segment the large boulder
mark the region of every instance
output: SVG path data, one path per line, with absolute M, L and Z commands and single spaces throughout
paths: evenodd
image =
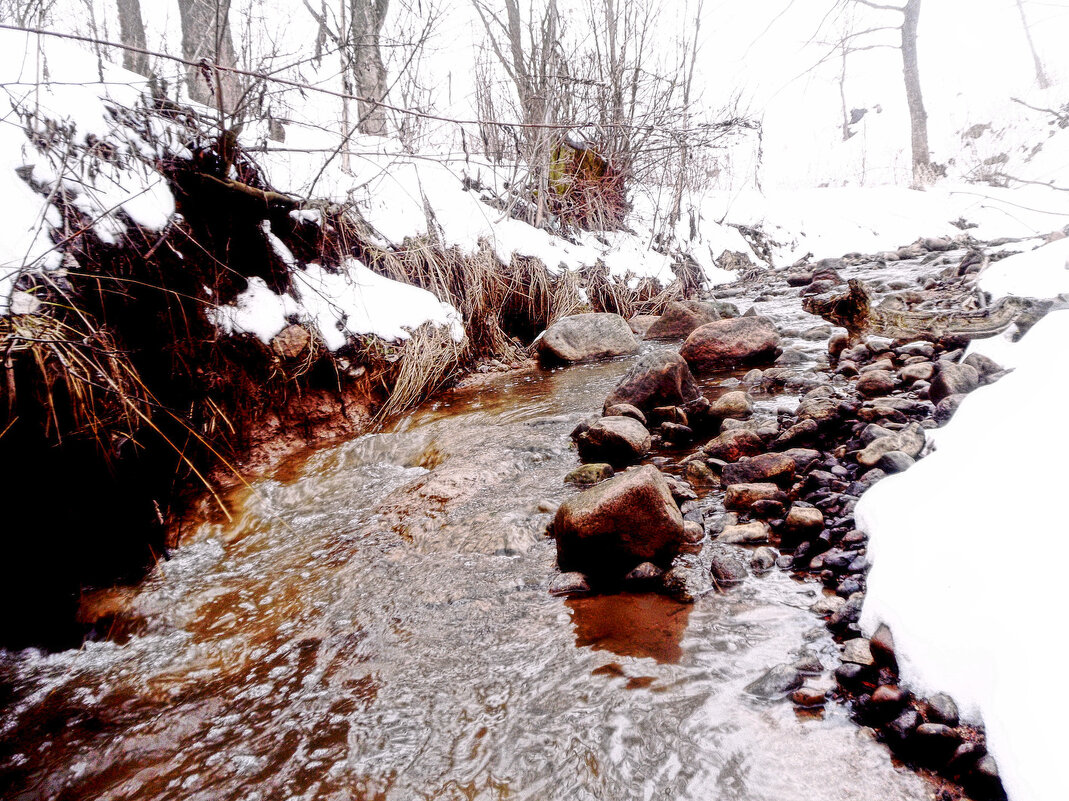
M 698 301 L 670 302 L 661 316 L 645 333 L 645 339 L 684 339 L 697 328 L 710 322 L 720 320 L 721 316 L 715 304 Z
M 600 419 L 576 437 L 576 442 L 581 458 L 585 461 L 604 461 L 614 465 L 624 465 L 636 462 L 649 451 L 652 444 L 651 435 L 643 425 L 633 418 L 624 416 L 609 416 Z
M 709 322 L 691 333 L 681 349 L 680 354 L 694 370 L 711 371 L 763 360 L 772 360 L 779 352 L 779 333 L 769 318 L 758 316 L 744 317 Z
M 686 362 L 678 353 L 667 351 L 646 354 L 637 360 L 605 401 L 605 408 L 624 403 L 646 410 L 662 406 L 678 406 L 697 398 L 700 394 L 693 376 Z
M 646 465 L 619 475 L 564 502 L 559 508 L 549 528 L 549 534 L 556 539 L 558 565 L 562 571 L 579 571 L 596 579 L 620 579 L 640 563 L 649 562 L 664 568 L 669 566 L 684 541 L 684 521 L 663 475 L 654 467 Z
M 638 342 L 626 320 L 619 315 L 610 313 L 591 313 L 564 317 L 551 324 L 538 340 L 538 351 L 542 361 L 572 363 L 631 354 L 638 350 Z

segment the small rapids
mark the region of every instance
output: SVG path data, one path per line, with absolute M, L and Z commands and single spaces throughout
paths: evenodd
M 776 570 L 688 605 L 644 593 L 562 600 L 547 593 L 556 552 L 543 533 L 554 506 L 575 492 L 562 479 L 578 462 L 567 435 L 579 420 L 594 412 L 631 362 L 624 359 L 560 370 L 503 375 L 476 389 L 454 391 L 387 431 L 295 459 L 282 473 L 229 496 L 234 522 L 202 521 L 195 534 L 141 584 L 109 598 L 118 610 L 112 638 L 74 651 L 1 653 L 0 795 L 8 799 L 538 799 L 690 799 L 920 801 L 931 793 L 920 777 L 894 767 L 886 749 L 848 720 L 846 709 L 832 702 L 822 714 L 799 714 L 789 702 L 768 702 L 749 696 L 743 689 L 772 666 L 812 653 L 831 666 L 838 648 L 809 607 L 823 590 Z M 811 326 L 821 321 L 801 313 L 795 296 L 758 305 L 781 325 Z M 815 358 L 827 340 L 790 342 Z M 762 398 L 758 408 L 767 414 L 793 398 Z

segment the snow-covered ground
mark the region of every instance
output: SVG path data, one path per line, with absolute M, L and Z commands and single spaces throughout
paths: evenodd
M 1067 529 L 1062 502 L 1069 476 L 1064 454 L 1069 453 L 1069 428 L 1063 411 L 1069 387 L 1069 309 L 1049 313 L 1015 344 L 1004 336 L 974 343 L 972 349 L 990 356 L 1013 372 L 968 396 L 948 424 L 929 434 L 934 451 L 904 473 L 887 478 L 864 495 L 856 509 L 857 524 L 869 534 L 872 565 L 861 624 L 870 632 L 883 621 L 892 627 L 904 682 L 920 694 L 949 691 L 972 722 L 983 722 L 1011 801 L 1060 801 L 1069 797 L 1069 777 L 1061 763 L 1064 724 L 1069 718 L 1069 699 L 1059 686 L 1066 653 L 1061 638 L 1067 606 L 1056 554 Z M 1069 239 L 997 262 L 981 276 L 980 286 L 996 294 L 1047 297 L 1069 292 Z

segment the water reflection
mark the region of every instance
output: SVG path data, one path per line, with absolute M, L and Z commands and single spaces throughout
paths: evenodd
M 614 595 L 600 595 L 582 598 L 571 598 L 564 601 L 571 614 L 577 648 L 589 647 L 595 650 L 604 650 L 622 656 L 653 659 L 662 664 L 677 664 L 683 655 L 681 643 L 687 627 L 691 606 L 654 593 L 622 593 Z

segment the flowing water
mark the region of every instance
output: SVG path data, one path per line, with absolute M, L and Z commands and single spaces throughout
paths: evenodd
M 207 522 L 142 584 L 123 595 L 113 638 L 56 654 L 27 651 L 1 655 L 0 796 L 9 799 L 569 799 L 725 799 L 901 801 L 929 798 L 930 790 L 917 776 L 894 767 L 887 752 L 832 703 L 821 715 L 798 714 L 790 703 L 758 700 L 743 689 L 768 668 L 809 652 L 833 666 L 836 646 L 809 608 L 822 589 L 776 570 L 685 606 L 662 596 L 635 594 L 566 600 L 546 592 L 554 570 L 554 545 L 542 535 L 554 505 L 575 492 L 561 480 L 578 463 L 567 433 L 600 405 L 631 360 L 624 359 L 548 372 L 507 374 L 478 389 L 453 392 L 384 433 L 368 435 L 295 461 L 276 477 L 231 495 L 233 523 Z M 804 318 L 794 297 L 758 306 L 787 322 Z M 767 413 L 784 399 L 768 399 L 760 405 Z M 825 342 L 801 343 L 815 354 Z

